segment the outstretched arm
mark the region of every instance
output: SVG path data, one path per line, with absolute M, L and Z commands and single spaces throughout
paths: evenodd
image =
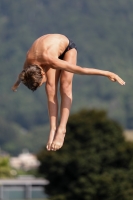
M 59 69 L 67 71 L 72 73 L 84 75 L 99 75 L 108 77 L 111 81 L 115 82 L 116 80 L 119 84 L 124 85 L 125 85 L 125 82 L 116 74 L 112 72 L 108 71 L 102 70 L 91 68 L 83 68 L 79 66 L 71 64 L 65 61 L 58 59 L 53 58 L 49 60 L 49 63 L 51 67 L 55 69 Z

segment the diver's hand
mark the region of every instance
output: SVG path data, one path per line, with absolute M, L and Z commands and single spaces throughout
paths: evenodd
M 109 71 L 107 76 L 111 81 L 116 82 L 116 80 L 119 84 L 124 85 L 125 85 L 125 84 L 124 80 L 120 78 L 117 74 L 110 72 Z
M 17 90 L 17 86 L 15 85 L 13 85 L 12 88 L 11 88 L 13 92 L 16 92 Z
M 12 89 L 12 91 L 16 92 L 19 85 L 20 85 L 21 81 L 19 78 L 19 76 L 16 82 L 15 82 L 11 89 Z

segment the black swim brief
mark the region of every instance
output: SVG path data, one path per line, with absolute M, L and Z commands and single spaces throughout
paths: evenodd
M 69 40 L 69 43 L 67 47 L 63 53 L 59 56 L 59 60 L 60 58 L 62 60 L 66 52 L 70 50 L 71 49 L 75 48 L 77 51 L 77 48 L 75 44 L 72 40 Z

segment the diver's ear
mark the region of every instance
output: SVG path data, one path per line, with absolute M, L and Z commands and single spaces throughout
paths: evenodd
M 20 85 L 21 81 L 19 77 L 19 75 L 17 80 L 12 87 L 12 89 L 14 92 L 17 91 L 18 86 Z

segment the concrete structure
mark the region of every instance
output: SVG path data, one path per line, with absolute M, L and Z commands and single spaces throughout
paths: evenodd
M 37 179 L 31 176 L 25 176 L 15 179 L 0 179 L 0 200 L 11 200 L 28 199 L 45 199 L 46 195 L 44 190 L 44 186 L 48 184 L 48 181 L 44 179 L 39 178 Z

